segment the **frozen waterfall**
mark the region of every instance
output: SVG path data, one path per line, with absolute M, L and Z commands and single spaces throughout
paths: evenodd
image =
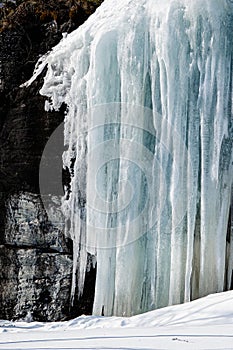
M 191 300 L 215 292 L 219 292 L 230 288 L 233 268 L 233 237 L 228 224 L 231 201 L 232 170 L 232 107 L 233 2 L 229 0 L 106 0 L 80 28 L 68 35 L 45 57 L 41 59 L 35 71 L 33 79 L 47 66 L 47 72 L 41 94 L 47 96 L 46 109 L 58 110 L 63 102 L 68 106 L 65 121 L 65 144 L 68 148 L 63 157 L 64 167 L 68 167 L 72 176 L 70 192 L 63 201 L 67 234 L 72 238 L 74 245 L 74 273 L 73 294 L 76 287 L 80 296 L 83 290 L 88 252 L 96 257 L 97 273 L 93 313 L 99 315 L 132 315 L 160 307 Z

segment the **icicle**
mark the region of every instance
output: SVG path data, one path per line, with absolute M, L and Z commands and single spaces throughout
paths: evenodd
M 226 239 L 232 179 L 232 97 L 233 3 L 229 0 L 164 0 L 124 0 L 118 1 L 106 0 L 84 25 L 66 37 L 45 59 L 39 72 L 47 64 L 48 70 L 41 93 L 50 98 L 49 108 L 58 109 L 63 101 L 68 107 L 65 123 L 65 142 L 69 149 L 64 155 L 64 166 L 69 168 L 72 176 L 70 197 L 62 202 L 67 221 L 67 232 L 74 241 L 74 276 L 77 268 L 77 292 L 82 293 L 85 275 L 87 252 L 97 255 L 97 276 L 93 313 L 108 315 L 130 315 L 170 304 L 179 303 L 214 292 L 223 291 L 227 272 L 229 289 L 233 254 L 226 254 Z M 74 277 L 73 294 L 76 281 Z

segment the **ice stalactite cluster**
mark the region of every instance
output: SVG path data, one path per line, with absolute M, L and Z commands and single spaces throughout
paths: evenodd
M 49 98 L 46 109 L 58 109 L 64 102 L 68 107 L 65 123 L 65 143 L 67 147 L 63 160 L 64 166 L 69 168 L 72 175 L 70 196 L 63 201 L 63 207 L 67 221 L 67 233 L 73 239 L 75 259 L 73 293 L 75 288 L 82 293 L 85 278 L 87 251 L 97 257 L 97 274 L 93 313 L 108 315 L 132 315 L 152 309 L 186 301 L 230 288 L 233 263 L 233 239 L 227 231 L 230 208 L 232 177 L 232 105 L 233 3 L 229 0 L 119 0 L 106 0 L 92 16 L 78 29 L 64 38 L 47 57 L 42 58 L 35 72 L 33 79 L 47 66 L 47 72 L 41 93 Z

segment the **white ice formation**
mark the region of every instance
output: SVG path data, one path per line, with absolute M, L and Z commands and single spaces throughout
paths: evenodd
M 232 111 L 233 3 L 229 0 L 105 0 L 95 13 L 80 28 L 68 35 L 45 57 L 40 60 L 33 79 L 47 66 L 47 72 L 41 93 L 49 98 L 45 108 L 58 110 L 63 102 L 68 106 L 65 122 L 65 142 L 67 149 L 64 155 L 64 166 L 69 168 L 72 175 L 70 198 L 63 201 L 63 207 L 67 220 L 67 233 L 74 241 L 74 280 L 77 273 L 77 290 L 81 294 L 83 289 L 88 251 L 97 257 L 97 275 L 93 313 L 108 315 L 131 315 L 172 304 L 184 302 L 215 292 L 219 292 L 230 288 L 233 268 L 233 237 L 227 229 L 230 209 L 232 178 Z

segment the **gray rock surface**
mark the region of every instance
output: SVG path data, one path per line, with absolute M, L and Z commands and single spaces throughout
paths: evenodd
M 0 298 L 1 318 L 8 319 L 25 319 L 45 321 L 63 319 L 69 315 L 69 302 L 70 284 L 72 269 L 72 260 L 70 256 L 66 254 L 62 255 L 58 253 L 46 252 L 42 250 L 33 248 L 20 248 L 16 249 L 12 247 L 0 246 Z
M 5 244 L 9 246 L 42 248 L 43 249 L 48 249 L 63 253 L 72 253 L 68 250 L 63 231 L 63 218 L 61 212 L 57 211 L 56 216 L 53 212 L 53 222 L 49 222 L 47 213 L 44 208 L 40 195 L 26 192 L 22 192 L 11 196 L 6 202 L 5 240 Z
M 5 242 L 0 247 L 0 301 L 1 317 L 8 319 L 23 319 L 28 318 L 35 319 L 39 319 L 43 321 L 61 319 L 69 315 L 69 310 L 72 269 L 72 255 L 68 248 L 67 243 L 62 230 L 64 224 L 58 220 L 62 218 L 59 213 L 55 224 L 48 221 L 46 212 L 43 207 L 43 204 L 39 195 L 25 192 L 22 192 L 11 196 L 6 202 Z

